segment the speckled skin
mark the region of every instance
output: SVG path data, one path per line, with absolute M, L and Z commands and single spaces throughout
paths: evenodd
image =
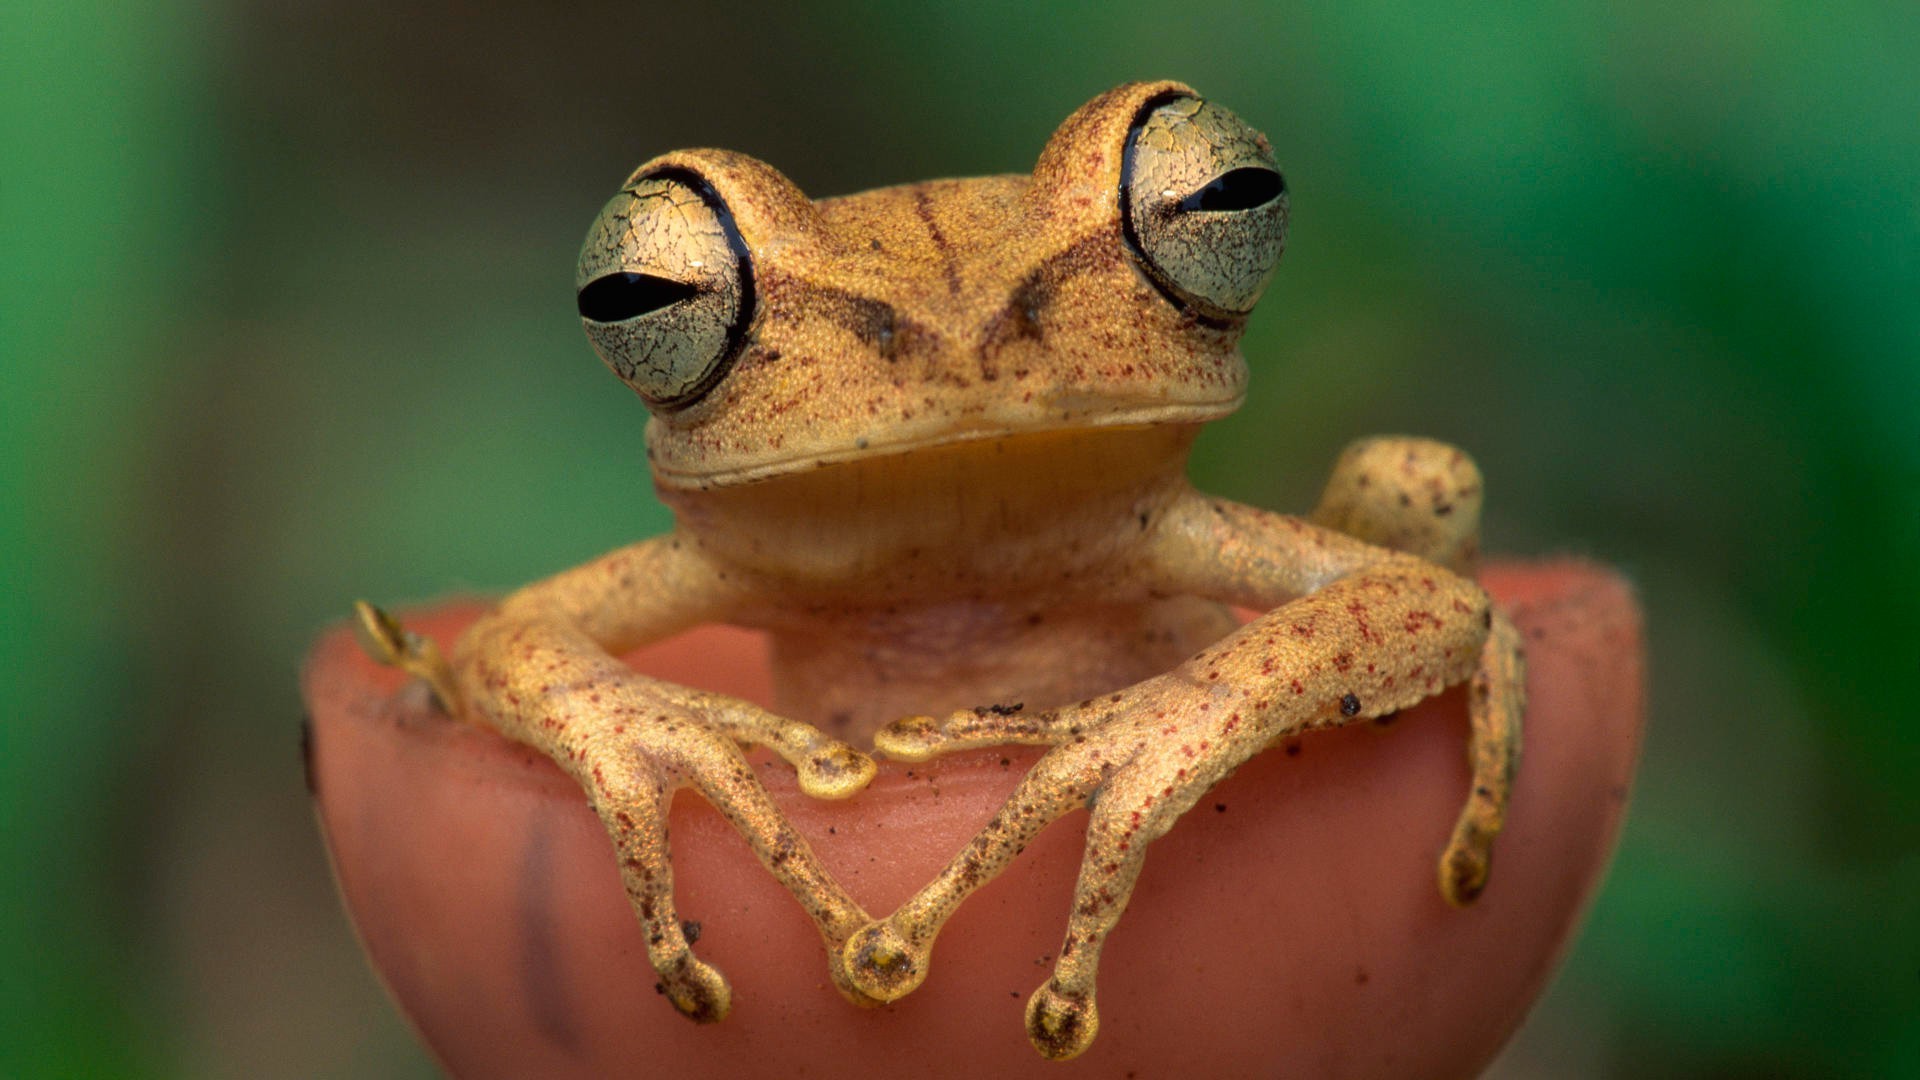
M 1481 890 L 1518 755 L 1522 684 L 1518 637 L 1471 578 L 1478 526 L 1480 475 L 1458 450 L 1413 438 L 1373 439 L 1347 451 L 1310 522 L 1211 499 L 1187 485 L 1184 459 L 1198 426 L 1239 406 L 1248 372 L 1236 346 L 1245 318 L 1216 304 L 1186 304 L 1151 278 L 1123 228 L 1119 194 L 1128 134 L 1147 104 L 1193 93 L 1174 82 L 1123 85 L 1080 108 L 1053 135 L 1031 176 L 938 181 L 813 203 L 768 165 L 712 149 L 671 154 L 640 167 L 629 186 L 662 173 L 697 176 L 723 199 L 751 256 L 756 308 L 735 363 L 697 401 L 656 409 L 647 438 L 657 489 L 677 514 L 677 529 L 516 592 L 464 635 L 444 673 L 389 634 L 382 652 L 431 676 L 464 715 L 544 751 L 579 781 L 609 829 L 665 995 L 695 1020 L 719 1020 L 730 1006 L 726 980 L 692 955 L 674 908 L 664 808 L 676 789 L 694 787 L 729 819 L 817 923 L 840 991 L 862 1005 L 897 999 L 924 980 L 938 929 L 970 892 L 1007 865 L 1041 828 L 1079 805 L 1091 808 L 1085 858 L 1055 973 L 1028 1003 L 1028 1034 L 1043 1055 L 1066 1059 L 1087 1048 L 1098 1026 L 1093 984 L 1101 945 L 1123 911 L 1150 844 L 1242 760 L 1300 731 L 1386 716 L 1454 684 L 1470 683 L 1472 790 L 1439 867 L 1440 889 L 1457 905 Z M 871 917 L 825 871 L 756 781 L 737 744 L 764 744 L 792 763 L 809 794 L 851 798 L 874 774 L 863 745 L 910 762 L 966 747 L 1019 742 L 1051 746 L 1006 805 L 930 884 L 884 919 Z M 764 628 L 773 640 L 778 713 L 639 676 L 615 658 L 623 651 L 711 620 Z M 1233 299 L 1259 291 L 1245 272 L 1215 292 Z M 1259 228 L 1285 228 L 1284 192 Z M 1237 628 L 1230 605 L 1266 612 Z

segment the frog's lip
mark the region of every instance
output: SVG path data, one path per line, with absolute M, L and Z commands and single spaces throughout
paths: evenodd
M 1229 415 L 1242 405 L 1244 394 L 1225 401 L 1161 403 L 1077 416 L 1051 423 L 1000 423 L 961 428 L 895 441 L 866 441 L 836 449 L 826 449 L 763 460 L 736 467 L 711 470 L 679 470 L 655 461 L 653 465 L 654 479 L 661 486 L 685 491 L 746 485 L 776 479 L 782 476 L 859 461 L 898 456 L 947 445 L 1093 428 L 1110 429 L 1204 423 Z

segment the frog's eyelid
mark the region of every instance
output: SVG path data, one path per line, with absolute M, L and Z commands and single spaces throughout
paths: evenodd
M 605 275 L 589 283 L 579 291 L 577 300 L 579 315 L 596 323 L 615 323 L 651 313 L 692 298 L 701 291 L 696 285 L 650 274 L 621 271 Z

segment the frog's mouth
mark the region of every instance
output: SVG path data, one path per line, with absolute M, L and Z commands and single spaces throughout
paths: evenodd
M 1078 430 L 1098 431 L 1196 426 L 1227 416 L 1238 409 L 1244 398 L 1243 392 L 1218 402 L 1162 402 L 1115 408 L 1110 400 L 1093 394 L 1066 394 L 1050 397 L 1043 417 L 978 417 L 976 423 L 956 423 L 948 417 L 922 431 L 903 425 L 883 435 L 858 435 L 731 461 L 718 467 L 690 468 L 660 444 L 657 419 L 649 426 L 649 457 L 657 486 L 678 490 L 703 490 L 760 483 L 791 475 L 863 461 L 902 457 L 962 444 L 992 442 L 1037 435 L 1056 436 Z

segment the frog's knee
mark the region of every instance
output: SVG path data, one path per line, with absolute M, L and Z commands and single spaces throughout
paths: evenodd
M 1315 522 L 1377 544 L 1412 553 L 1462 572 L 1471 572 L 1477 560 L 1482 481 L 1478 467 L 1464 451 L 1433 440 L 1403 436 L 1362 439 L 1348 446 L 1338 460 L 1313 518 Z

